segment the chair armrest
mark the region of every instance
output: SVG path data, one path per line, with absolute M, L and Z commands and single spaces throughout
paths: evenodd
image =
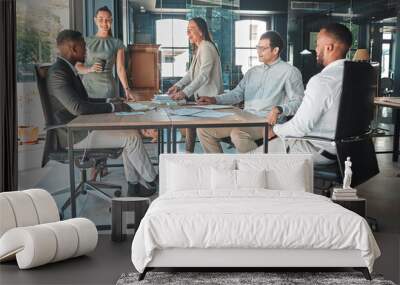
M 289 136 L 284 138 L 288 139 L 292 139 L 305 140 L 319 141 L 324 142 L 328 142 L 335 143 L 335 141 L 333 139 L 329 138 L 315 136 L 311 136 L 297 137 Z

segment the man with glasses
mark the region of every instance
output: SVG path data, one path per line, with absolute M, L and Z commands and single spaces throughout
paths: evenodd
M 287 116 L 293 116 L 300 105 L 304 94 L 304 90 L 301 74 L 298 69 L 280 59 L 280 54 L 283 48 L 283 40 L 277 32 L 269 31 L 261 35 L 257 48 L 259 60 L 262 64 L 254 67 L 249 70 L 236 88 L 226 93 L 216 97 L 209 97 L 207 96 L 199 97 L 198 104 L 236 104 L 244 101 L 244 110 L 260 116 L 266 116 L 267 122 L 273 125 L 278 121 L 284 122 Z M 263 138 L 263 127 L 246 127 L 244 128 L 208 128 L 198 129 L 198 136 L 205 152 L 210 153 L 221 153 L 222 149 L 219 142 L 221 138 L 230 137 L 238 152 L 243 153 L 256 149 L 257 145 L 254 141 Z

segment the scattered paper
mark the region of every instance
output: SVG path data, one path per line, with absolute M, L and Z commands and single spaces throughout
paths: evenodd
M 202 108 L 211 110 L 228 109 L 234 108 L 233 106 L 229 105 L 216 105 L 210 104 L 212 105 L 198 105 L 195 107 Z
M 134 102 L 136 103 L 128 103 L 128 105 L 133 109 L 131 110 L 138 111 L 145 111 L 152 110 L 158 108 L 155 106 L 153 106 L 145 104 Z
M 234 115 L 234 113 L 226 112 L 218 112 L 210 110 L 205 110 L 205 111 L 194 114 L 192 116 L 196 117 L 209 118 L 220 118 L 228 116 Z
M 158 95 L 154 95 L 154 100 L 161 101 L 167 101 L 174 100 L 167 94 L 156 94 Z
M 143 115 L 146 113 L 144 112 L 136 111 L 138 112 L 116 112 L 115 114 L 118 116 L 124 116 L 139 115 Z
M 160 94 L 162 95 L 155 95 L 153 99 L 151 100 L 155 103 L 160 104 L 165 104 L 169 106 L 174 106 L 187 104 L 185 99 L 179 100 L 173 100 L 169 95 L 165 94 Z
M 183 109 L 179 109 L 171 110 L 170 113 L 174 115 L 183 116 L 192 116 L 198 113 L 202 112 L 204 111 L 200 109 L 190 108 L 187 108 Z

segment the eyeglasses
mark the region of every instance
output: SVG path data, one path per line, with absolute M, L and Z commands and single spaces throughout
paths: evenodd
M 101 23 L 110 23 L 112 22 L 112 18 L 102 18 L 96 17 L 97 21 Z
M 268 49 L 272 47 L 265 47 L 258 45 L 256 45 L 257 52 L 258 51 L 259 51 L 263 52 Z

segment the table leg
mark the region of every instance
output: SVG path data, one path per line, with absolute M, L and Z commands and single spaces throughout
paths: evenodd
M 172 127 L 172 153 L 176 153 L 177 151 L 176 135 L 177 129 L 174 127 Z
M 161 151 L 161 133 L 162 133 L 160 129 L 157 129 L 158 134 L 157 137 L 157 142 L 158 156 L 160 155 Z
M 164 128 L 162 128 L 161 131 L 161 153 L 164 153 Z
M 112 201 L 112 232 L 111 237 L 112 241 L 121 241 L 123 240 L 122 231 L 122 203 Z
M 400 109 L 393 108 L 393 113 L 395 121 L 394 124 L 394 128 L 393 147 L 393 152 L 392 161 L 396 162 L 398 161 L 399 151 L 399 145 L 400 127 Z
M 139 203 L 135 203 L 135 210 L 134 208 L 135 216 L 135 235 L 141 221 L 145 215 L 147 210 L 149 206 L 149 201 L 143 201 Z
M 167 153 L 171 153 L 171 128 L 167 128 Z
M 264 128 L 264 143 L 263 147 L 264 153 L 268 153 L 268 133 L 269 125 L 267 124 Z
M 74 165 L 74 160 L 73 139 L 73 132 L 72 130 L 68 128 L 68 158 L 69 162 L 70 180 L 70 187 L 71 207 L 71 217 L 74 218 L 76 217 L 76 209 L 75 190 L 75 186 Z

